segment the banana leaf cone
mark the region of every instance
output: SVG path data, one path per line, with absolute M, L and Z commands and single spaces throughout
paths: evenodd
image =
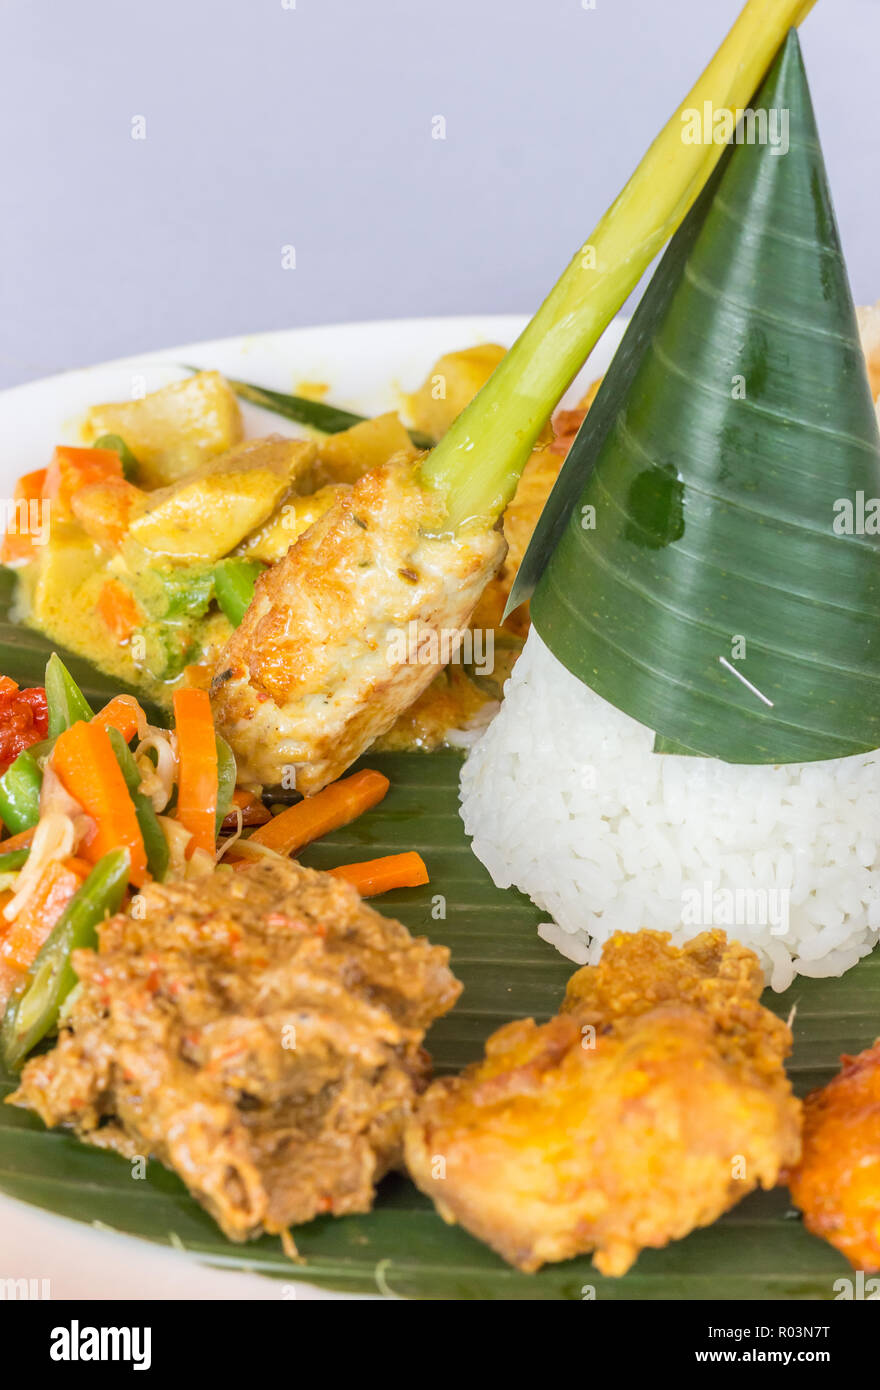
M 735 763 L 809 762 L 857 754 L 880 746 L 880 538 L 876 535 L 880 493 L 880 440 L 799 42 L 793 30 L 753 103 L 755 133 L 769 138 L 750 143 L 745 123 L 660 263 L 564 466 L 518 576 L 513 606 L 535 588 L 531 614 L 540 636 L 564 665 L 610 703 L 656 731 L 655 751 L 702 754 Z

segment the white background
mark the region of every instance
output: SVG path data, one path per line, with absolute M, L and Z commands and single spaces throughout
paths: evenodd
M 690 86 L 739 9 L 739 0 L 597 0 L 590 10 L 579 0 L 294 0 L 202 0 L 0 0 L 0 138 L 2 144 L 0 386 L 164 345 L 258 330 L 355 319 L 532 310 L 613 197 L 649 142 Z M 877 85 L 880 74 L 880 0 L 819 0 L 801 33 L 856 298 L 863 302 L 880 296 Z M 446 118 L 446 140 L 431 139 L 432 117 Z M 295 246 L 296 270 L 281 269 L 283 246 Z M 136 116 L 146 118 L 146 140 L 130 138 Z

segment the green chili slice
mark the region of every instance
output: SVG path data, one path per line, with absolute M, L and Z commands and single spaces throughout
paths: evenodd
M 156 881 L 163 881 L 168 869 L 169 857 L 168 843 L 150 799 L 140 791 L 141 776 L 133 755 L 120 732 L 114 728 L 108 728 L 107 732 L 135 808 L 138 823 L 144 843 L 149 872 Z
M 56 1025 L 61 1006 L 78 981 L 70 958 L 75 950 L 96 945 L 98 925 L 108 916 L 118 911 L 129 879 L 130 858 L 127 850 L 117 849 L 102 857 L 70 901 L 38 954 L 25 979 L 10 997 L 3 1020 L 1 1041 L 4 1062 L 11 1069 L 17 1070 L 29 1052 Z
M 31 750 L 23 750 L 0 778 L 0 817 L 9 831 L 16 834 L 35 826 L 39 819 L 42 772 Z
M 214 590 L 218 605 L 235 628 L 240 624 L 253 597 L 256 581 L 266 566 L 258 562 L 235 557 L 230 557 L 219 562 L 214 569 Z
M 78 720 L 91 720 L 93 712 L 77 684 L 57 654 L 53 652 L 46 665 L 45 682 L 48 712 L 48 737 L 52 740 Z
M 140 467 L 139 462 L 123 438 L 116 434 L 106 434 L 95 440 L 92 447 L 109 450 L 117 453 L 121 460 L 123 475 L 126 481 L 133 483 L 137 481 Z

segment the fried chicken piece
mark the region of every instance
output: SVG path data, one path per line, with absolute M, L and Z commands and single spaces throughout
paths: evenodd
M 858 1269 L 872 1272 L 880 1270 L 880 1040 L 857 1056 L 843 1056 L 841 1071 L 828 1085 L 809 1094 L 804 1103 L 803 1151 L 800 1163 L 788 1177 L 793 1200 L 803 1213 L 807 1229 L 831 1243 Z
M 476 608 L 472 621 L 474 627 L 497 629 L 496 642 L 502 630 L 524 640 L 529 630 L 529 604 L 522 604 L 503 621 L 503 612 L 515 578 L 542 511 L 557 479 L 563 460 L 542 442 L 534 449 L 518 483 L 516 492 L 503 513 L 502 522 L 508 552 L 497 574 L 487 585 Z
M 602 383 L 602 378 L 593 381 L 587 391 L 573 409 L 560 409 L 552 420 L 554 438 L 550 447 L 558 455 L 565 458 L 595 398 Z
M 865 357 L 872 397 L 875 401 L 880 419 L 880 302 L 872 306 L 861 306 L 857 308 L 857 314 L 861 344 Z
M 464 630 L 484 588 L 504 560 L 506 545 L 501 529 L 476 526 L 455 535 L 443 534 L 443 504 L 436 494 L 421 486 L 416 463 L 393 461 L 360 477 L 295 543 L 283 558 L 259 578 L 252 603 L 218 659 L 212 692 L 215 722 L 235 750 L 241 781 L 274 785 L 292 768 L 297 789 L 309 795 L 340 775 L 420 695 L 444 664 L 440 641 L 434 659 L 425 637 Z
M 143 918 L 117 915 L 100 927 L 99 951 L 77 951 L 73 958 L 80 985 L 53 1050 L 28 1062 L 11 1102 L 36 1111 L 47 1125 L 71 1125 L 82 1140 L 126 1154 L 156 1157 L 176 1171 L 232 1241 L 280 1231 L 322 1213 L 364 1212 L 371 1208 L 376 1181 L 401 1160 L 403 1126 L 428 1078 L 429 1060 L 421 1045 L 427 1026 L 453 1006 L 461 987 L 448 968 L 448 950 L 411 937 L 405 926 L 372 910 L 342 881 L 288 862 L 267 860 L 240 872 L 216 872 L 212 878 L 145 887 Z
M 782 1066 L 792 1041 L 788 1028 L 758 1003 L 763 981 L 756 956 L 718 931 L 706 932 L 681 949 L 670 946 L 668 933 L 615 934 L 597 967 L 585 967 L 571 979 L 561 1014 L 541 1027 L 529 1019 L 508 1023 L 488 1040 L 484 1060 L 430 1086 L 406 1130 L 406 1158 L 410 1173 L 447 1221 L 457 1221 L 524 1272 L 592 1250 L 596 1267 L 605 1275 L 623 1275 L 644 1247 L 661 1247 L 712 1221 L 758 1185 L 768 1188 L 799 1151 L 799 1109 Z

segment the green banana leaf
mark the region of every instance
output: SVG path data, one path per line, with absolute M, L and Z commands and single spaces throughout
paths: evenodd
M 394 1175 L 382 1183 L 375 1209 L 368 1215 L 318 1219 L 294 1232 L 306 1265 L 291 1265 L 274 1237 L 238 1247 L 228 1241 L 173 1174 L 152 1162 L 143 1180 L 133 1180 L 131 1165 L 120 1157 L 89 1148 L 61 1131 L 46 1131 L 30 1113 L 0 1103 L 0 1192 L 66 1217 L 186 1250 L 210 1265 L 249 1270 L 289 1282 L 300 1280 L 346 1292 L 440 1300 L 723 1299 L 834 1299 L 834 1282 L 850 1269 L 836 1250 L 806 1233 L 784 1189 L 753 1194 L 718 1223 L 660 1251 L 646 1251 L 623 1280 L 602 1279 L 585 1258 L 547 1267 L 532 1277 L 517 1273 L 460 1228 L 447 1226 L 407 1179 Z M 428 864 L 432 882 L 424 888 L 388 893 L 374 904 L 452 951 L 452 966 L 466 988 L 455 1010 L 432 1028 L 427 1041 L 438 1073 L 456 1071 L 480 1055 L 486 1037 L 507 1020 L 522 1015 L 544 1020 L 555 1012 L 573 967 L 537 936 L 542 915 L 518 892 L 497 890 L 469 848 L 458 814 L 459 755 L 452 753 L 369 755 L 362 763 L 387 773 L 392 789 L 377 809 L 315 845 L 302 857 L 318 868 L 416 848 Z M 797 1004 L 791 1076 L 800 1094 L 830 1079 L 842 1052 L 856 1053 L 880 1032 L 880 954 L 876 953 L 839 980 L 798 980 L 786 995 L 765 994 L 766 1005 L 785 1018 Z M 0 588 L 0 672 L 12 671 L 23 684 L 40 683 L 50 648 L 43 638 L 8 622 Z M 96 708 L 113 693 L 112 682 L 64 655 Z M 0 1099 L 14 1089 L 15 1079 L 0 1072 Z
M 880 537 L 847 527 L 843 505 L 880 497 L 880 441 L 797 35 L 792 32 L 754 104 L 779 142 L 733 144 L 662 260 L 579 434 L 524 560 L 516 594 L 525 597 L 539 574 L 531 609 L 538 632 L 563 664 L 604 698 L 659 734 L 658 751 L 688 751 L 739 763 L 800 762 L 842 757 L 880 746 Z M 787 113 L 789 150 L 783 153 L 782 113 Z

